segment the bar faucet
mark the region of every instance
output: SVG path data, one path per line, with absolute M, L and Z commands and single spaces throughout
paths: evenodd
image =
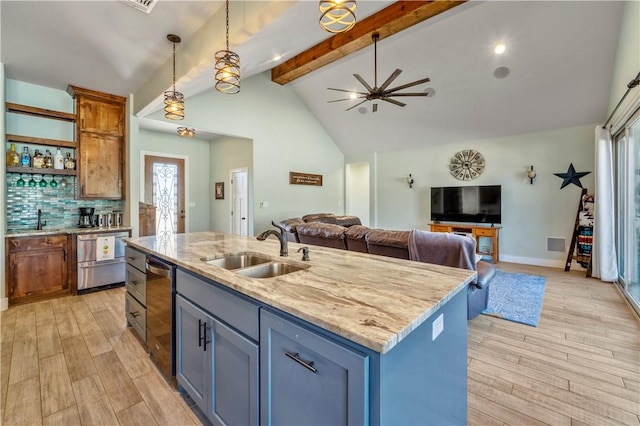
M 46 227 L 46 221 L 42 221 L 42 213 L 41 209 L 38 209 L 37 214 L 37 221 L 36 230 L 42 230 L 45 225 Z
M 274 236 L 279 239 L 280 245 L 280 256 L 288 256 L 288 241 L 287 236 L 284 229 L 272 221 L 272 225 L 279 229 L 280 232 L 276 231 L 272 229 L 267 230 L 259 234 L 257 237 L 258 240 L 263 241 L 270 235 Z

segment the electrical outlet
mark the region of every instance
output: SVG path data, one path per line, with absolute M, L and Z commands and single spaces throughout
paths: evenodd
M 433 321 L 432 326 L 432 341 L 435 341 L 439 335 L 443 332 L 444 328 L 444 320 L 443 313 L 442 313 Z

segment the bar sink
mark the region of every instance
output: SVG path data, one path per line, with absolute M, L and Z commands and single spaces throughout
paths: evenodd
M 211 265 L 230 270 L 245 268 L 270 262 L 270 258 L 250 253 L 241 253 L 239 254 L 235 254 L 225 255 L 224 257 L 212 259 L 201 259 L 205 262 Z
M 270 278 L 279 276 L 305 269 L 307 268 L 290 264 L 278 262 L 271 262 L 243 269 L 236 271 L 237 274 L 253 278 Z

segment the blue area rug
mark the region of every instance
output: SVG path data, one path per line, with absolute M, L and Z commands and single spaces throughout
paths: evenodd
M 543 301 L 546 280 L 544 277 L 520 273 L 509 273 L 497 270 L 496 275 L 492 281 L 489 288 L 488 305 L 483 314 L 495 316 L 508 320 L 533 326 L 537 326 Z

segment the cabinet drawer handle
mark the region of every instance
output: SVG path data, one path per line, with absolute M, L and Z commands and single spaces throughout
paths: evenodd
M 207 341 L 207 323 L 205 322 L 203 322 L 203 351 L 205 351 L 206 353 L 207 348 L 207 344 L 211 342 L 209 341 Z
M 198 319 L 198 341 L 199 339 L 198 346 L 201 347 L 202 345 L 202 323 L 201 319 Z
M 138 285 L 138 281 L 137 280 L 133 280 L 132 282 L 131 280 L 131 284 L 138 286 L 136 285 Z
M 285 355 L 304 367 L 314 373 L 317 373 L 317 369 L 313 366 L 315 362 L 311 361 L 306 361 L 300 358 L 299 353 L 285 352 Z
M 139 312 L 135 311 L 131 312 L 130 310 L 130 315 L 134 318 L 135 318 L 140 315 Z

